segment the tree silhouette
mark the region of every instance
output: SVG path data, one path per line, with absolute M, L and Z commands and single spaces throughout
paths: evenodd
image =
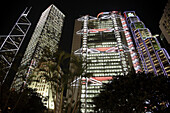
M 114 78 L 110 83 L 104 85 L 100 94 L 97 96 L 93 98 L 93 103 L 96 107 L 94 108 L 96 112 L 107 113 L 140 113 L 150 111 L 150 112 L 159 113 L 169 113 L 170 111 L 170 106 L 169 101 L 170 103 L 170 96 L 169 98 L 170 92 L 170 82 L 168 77 L 162 75 L 158 76 L 154 76 L 154 75 L 150 73 L 148 74 L 141 73 L 139 74 L 130 74 L 126 76 L 118 77 Z
M 2 93 L 3 97 L 3 99 L 1 101 L 2 105 L 1 107 L 3 108 L 5 104 L 6 100 L 7 98 L 8 100 L 8 94 L 11 93 L 11 95 L 8 101 L 9 101 L 7 105 L 6 109 L 3 110 L 2 113 L 43 113 L 46 109 L 46 108 L 43 104 L 40 97 L 39 97 L 40 95 L 35 92 L 35 90 L 28 88 L 27 88 L 22 92 L 18 92 L 9 90 L 5 92 Z M 21 99 L 18 99 L 19 98 Z

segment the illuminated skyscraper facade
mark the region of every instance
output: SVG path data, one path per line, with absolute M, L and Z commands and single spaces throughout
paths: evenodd
M 159 27 L 162 33 L 161 33 L 160 37 L 161 41 L 168 52 L 170 55 L 170 0 L 168 0 L 168 2 L 165 7 L 164 12 L 159 22 Z
M 26 69 L 18 72 L 14 82 L 13 83 L 13 88 L 16 90 L 20 90 L 25 84 L 25 80 L 24 82 L 21 76 L 23 76 L 23 72 L 25 73 L 26 71 L 26 75 L 24 76 L 28 77 L 32 71 L 31 71 L 37 64 L 42 55 L 43 48 L 48 47 L 52 52 L 56 52 L 56 51 L 58 48 L 62 30 L 64 20 L 65 16 L 60 10 L 53 5 L 50 5 L 42 14 L 39 20 L 32 36 L 26 50 L 23 58 L 22 59 L 20 68 L 21 67 L 25 66 L 23 65 L 28 65 Z M 45 105 L 51 109 L 54 109 L 54 101 L 52 96 L 52 92 L 54 91 L 49 90 L 50 85 L 46 83 L 48 82 L 43 78 L 38 80 L 41 82 L 33 82 L 28 86 L 34 89 L 37 89 L 37 92 L 41 94 L 43 98 L 44 97 L 49 97 L 49 101 L 43 101 Z
M 124 14 L 127 23 L 130 29 L 133 36 L 134 41 L 136 45 L 136 47 L 138 51 L 143 68 L 143 71 L 146 73 L 152 72 L 156 75 L 161 75 L 161 74 L 165 75 L 170 76 L 170 57 L 166 50 L 160 46 L 159 42 L 156 37 L 152 35 L 149 29 L 145 27 L 144 23 L 142 22 L 136 14 L 135 11 L 125 11 Z
M 135 48 L 129 31 L 124 18 L 119 11 L 114 11 L 110 12 L 103 12 L 98 14 L 97 17 L 88 16 L 88 15 L 84 16 L 80 18 L 76 21 L 76 25 L 77 23 L 79 27 L 83 29 L 77 31 L 77 35 L 80 35 L 78 36 L 74 35 L 73 40 L 72 51 L 76 55 L 80 55 L 83 59 L 83 65 L 86 66 L 85 70 L 81 78 L 82 91 L 81 92 L 81 103 L 80 107 L 81 112 L 86 113 L 95 112 L 93 111 L 94 105 L 90 103 L 92 103 L 92 98 L 98 94 L 103 83 L 106 83 L 113 78 L 119 76 L 124 76 L 134 68 L 134 69 L 136 73 L 142 71 L 139 62 L 137 54 L 135 51 Z M 85 74 L 89 74 L 92 76 L 88 77 L 84 77 Z M 75 27 L 75 31 L 79 28 Z M 78 22 L 79 21 L 83 22 L 82 23 Z M 80 43 L 81 44 L 76 44 L 76 43 Z M 77 47 L 77 51 L 75 48 L 76 47 Z M 78 46 L 80 47 L 78 50 Z M 81 23 L 81 27 L 80 26 Z
M 166 6 L 165 7 L 164 12 L 159 23 L 160 25 L 159 26 L 162 32 L 162 36 L 163 34 L 162 38 L 163 36 L 162 40 L 168 42 L 169 45 L 170 43 L 170 0 L 168 0 L 168 2 Z

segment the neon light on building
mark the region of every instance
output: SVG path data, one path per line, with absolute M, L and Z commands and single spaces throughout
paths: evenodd
M 126 21 L 130 29 L 133 36 L 133 38 L 137 47 L 138 52 L 140 57 L 141 62 L 143 66 L 143 71 L 144 69 L 145 73 L 153 72 L 156 75 L 164 74 L 165 75 L 170 76 L 170 64 L 169 59 L 170 61 L 169 55 L 165 49 L 160 46 L 159 42 L 156 37 L 152 36 L 152 35 L 149 29 L 147 28 L 146 27 L 142 21 L 141 22 L 138 16 L 136 16 L 135 11 L 125 11 L 124 14 Z

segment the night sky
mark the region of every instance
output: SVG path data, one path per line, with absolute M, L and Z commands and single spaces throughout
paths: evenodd
M 82 15 L 84 15 L 88 14 L 92 16 L 97 16 L 98 13 L 106 11 L 114 11 L 112 10 L 122 11 L 131 10 L 136 11 L 136 13 L 139 17 L 144 23 L 151 31 L 153 35 L 156 34 L 160 34 L 159 23 L 161 17 L 163 13 L 163 11 L 168 0 L 69 0 L 17 0 L 4 0 L 6 1 L 1 1 L 0 6 L 0 12 L 1 16 L 0 20 L 0 35 L 7 35 L 10 31 L 17 19 L 26 7 L 32 7 L 31 12 L 30 12 L 28 17 L 32 24 L 25 41 L 24 40 L 25 47 L 31 37 L 35 27 L 40 17 L 42 12 L 50 5 L 53 4 L 66 15 L 63 31 L 63 34 L 61 40 L 61 48 L 66 51 L 69 52 L 71 48 L 71 44 L 73 33 L 74 24 L 74 20 L 78 18 Z

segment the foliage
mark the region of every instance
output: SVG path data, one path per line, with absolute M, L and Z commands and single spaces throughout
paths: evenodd
M 153 74 L 147 74 L 141 73 L 139 74 L 128 74 L 130 75 L 115 78 L 109 83 L 104 85 L 100 94 L 97 96 L 93 98 L 93 104 L 96 104 L 95 111 L 101 111 L 105 113 L 113 113 L 111 112 L 118 113 L 140 113 L 144 112 L 149 111 L 156 113 L 161 113 L 166 112 L 166 113 L 170 112 L 170 104 L 169 106 L 170 99 L 169 94 L 170 96 L 170 82 L 168 77 L 162 75 L 158 76 L 154 76 Z
M 43 104 L 40 97 L 39 96 L 33 89 L 29 89 L 27 87 L 24 91 L 19 93 L 14 91 L 7 91 L 2 93 L 2 97 L 3 97 L 1 101 L 2 106 L 1 107 L 2 113 L 9 113 L 7 112 L 12 113 L 43 113 L 46 109 L 46 108 Z M 6 109 L 4 109 L 5 103 L 8 98 L 9 92 L 11 96 L 9 98 L 8 103 Z
M 57 112 L 61 113 L 62 112 L 63 100 L 63 96 L 64 92 L 66 89 L 75 78 L 75 77 L 79 77 L 82 73 L 84 69 L 83 70 L 82 64 L 82 60 L 79 58 L 73 55 L 68 54 L 63 51 L 59 51 L 53 52 L 48 48 L 45 48 L 42 52 L 42 56 L 39 61 L 39 63 L 37 67 L 37 69 L 35 69 L 35 72 L 41 73 L 39 74 L 38 74 L 40 78 L 43 77 L 45 77 L 46 81 L 50 84 L 50 88 L 52 89 L 56 89 L 56 93 L 55 96 L 53 94 L 53 97 L 57 97 L 56 98 L 54 101 L 55 107 L 54 113 L 56 110 L 56 103 L 58 100 L 58 94 L 60 94 L 60 100 L 59 109 L 61 109 Z M 72 68 L 68 68 L 70 64 Z

